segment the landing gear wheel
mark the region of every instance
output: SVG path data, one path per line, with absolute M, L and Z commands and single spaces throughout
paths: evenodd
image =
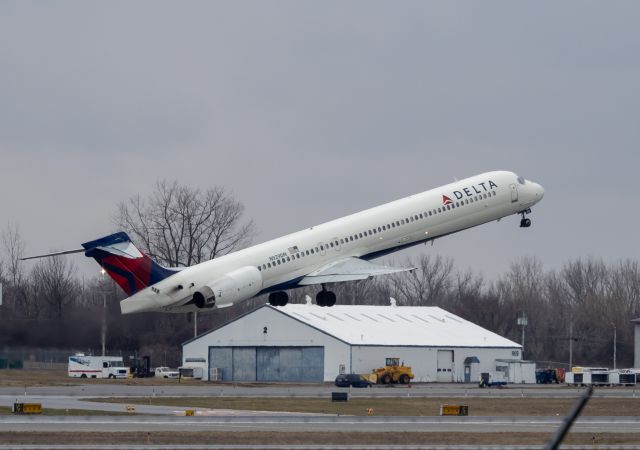
M 336 304 L 336 294 L 330 291 L 321 291 L 316 294 L 316 304 L 319 306 L 332 306 Z
M 527 228 L 531 226 L 531 220 L 527 218 L 526 219 L 526 214 L 527 214 L 531 213 L 531 209 L 528 209 L 518 213 L 522 215 L 522 218 L 520 222 L 520 227 L 525 228 Z
M 269 303 L 273 306 L 285 306 L 288 302 L 289 298 L 287 293 L 283 291 L 278 291 L 280 292 L 274 292 L 269 294 L 269 298 L 268 299 Z
M 531 220 L 527 218 L 523 218 L 520 223 L 520 227 L 522 227 L 526 228 L 531 226 Z
M 330 307 L 335 305 L 336 301 L 336 296 L 334 292 L 325 290 L 321 290 L 316 296 L 316 305 L 323 307 Z
M 336 303 L 336 297 L 335 293 L 331 291 L 328 291 L 326 292 L 327 296 L 326 306 L 331 307 L 335 305 Z
M 317 292 L 319 293 L 316 296 L 316 304 L 321 307 L 323 307 L 327 306 L 326 301 L 327 303 L 327 294 L 326 296 L 327 291 L 322 290 L 324 291 Z

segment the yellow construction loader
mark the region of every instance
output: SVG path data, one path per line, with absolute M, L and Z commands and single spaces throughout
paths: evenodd
M 404 361 L 400 364 L 400 358 L 386 358 L 384 367 L 373 369 L 371 374 L 367 375 L 370 382 L 380 384 L 394 384 L 392 383 L 408 384 L 414 377 L 411 367 L 404 365 Z

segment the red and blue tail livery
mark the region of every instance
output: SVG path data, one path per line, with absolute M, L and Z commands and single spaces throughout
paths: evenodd
M 86 257 L 93 257 L 116 283 L 130 296 L 145 288 L 158 282 L 176 273 L 176 270 L 166 268 L 156 263 L 149 257 L 138 250 L 125 232 L 120 232 L 82 244 Z

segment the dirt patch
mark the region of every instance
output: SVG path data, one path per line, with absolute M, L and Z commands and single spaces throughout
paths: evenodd
M 138 432 L 93 433 L 71 432 L 50 433 L 30 432 L 21 433 L 0 432 L 0 441 L 5 445 L 28 445 L 67 444 L 71 445 L 96 444 L 159 444 L 246 445 L 264 444 L 277 445 L 321 445 L 344 444 L 365 445 L 369 444 L 382 445 L 416 445 L 425 444 L 448 445 L 541 445 L 551 437 L 545 433 L 434 433 L 404 432 L 400 433 L 342 432 L 325 433 L 319 432 Z M 619 445 L 640 443 L 640 433 L 623 433 L 619 434 L 603 433 L 595 435 L 588 433 L 570 433 L 566 440 L 565 444 L 592 445 L 594 436 L 597 444 Z
M 262 411 L 279 411 L 349 415 L 367 415 L 368 408 L 373 408 L 375 415 L 396 416 L 439 416 L 440 404 L 465 404 L 469 406 L 469 415 L 476 416 L 565 416 L 575 403 L 575 399 L 557 398 L 496 398 L 468 397 L 464 399 L 454 398 L 353 398 L 346 402 L 332 402 L 328 399 L 314 398 L 271 398 L 237 397 L 139 397 L 135 398 L 96 398 L 90 400 L 101 402 L 124 403 L 165 406 Z M 593 416 L 613 415 L 618 416 L 635 416 L 640 408 L 640 399 L 628 398 L 591 398 L 582 415 Z

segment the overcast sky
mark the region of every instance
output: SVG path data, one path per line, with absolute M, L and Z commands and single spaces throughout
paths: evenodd
M 114 231 L 112 219 L 118 201 L 150 192 L 154 181 L 165 178 L 204 188 L 219 184 L 233 190 L 258 228 L 258 242 L 488 170 L 510 169 L 545 186 L 545 199 L 534 208 L 530 229 L 519 229 L 516 216 L 442 239 L 417 251 L 451 256 L 461 270 L 471 268 L 493 278 L 523 255 L 537 256 L 549 270 L 573 258 L 592 255 L 610 261 L 637 257 L 640 125 L 640 2 L 474 1 L 361 1 L 97 2 L 75 1 L 37 2 L 0 0 L 0 229 L 10 221 L 18 223 L 30 254 L 69 248 Z M 71 257 L 82 273 L 96 273 L 97 266 L 79 254 Z M 395 257 L 418 254 L 411 250 Z

